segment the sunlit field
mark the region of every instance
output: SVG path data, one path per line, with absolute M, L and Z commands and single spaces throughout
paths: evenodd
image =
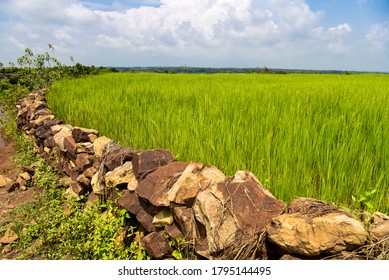
M 183 74 L 117 73 L 74 80 L 66 80 L 54 85 L 47 95 L 49 105 L 57 117 L 73 125 L 97 129 L 101 134 L 111 138 L 126 146 L 137 149 L 165 148 L 171 150 L 180 161 L 197 161 L 217 166 L 228 175 L 232 175 L 238 170 L 250 170 L 278 198 L 288 202 L 297 197 L 313 197 L 329 201 L 348 208 L 361 207 L 388 212 L 389 208 L 389 163 L 389 76 L 375 74 L 355 75 L 291 74 L 286 75 L 266 74 Z

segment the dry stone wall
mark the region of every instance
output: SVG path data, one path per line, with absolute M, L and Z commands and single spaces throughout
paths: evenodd
M 196 162 L 185 162 L 175 161 L 174 155 L 169 151 L 162 149 L 140 151 L 125 147 L 91 129 L 74 127 L 55 118 L 45 101 L 44 91 L 32 93 L 18 103 L 17 123 L 19 128 L 34 139 L 39 155 L 60 172 L 63 184 L 67 189 L 65 194 L 75 196 L 88 195 L 88 200 L 93 202 L 96 198 L 113 200 L 117 205 L 127 210 L 137 221 L 141 233 L 140 242 L 150 255 L 157 259 L 171 258 L 172 250 L 166 238 L 184 240 L 193 246 L 191 257 L 213 259 L 298 259 L 327 258 L 334 255 L 343 258 L 361 258 L 361 250 L 373 237 L 380 241 L 388 240 L 389 217 L 378 213 L 370 233 L 358 219 L 328 203 L 314 199 L 302 198 L 294 200 L 287 209 L 286 204 L 272 195 L 250 171 L 238 171 L 233 177 L 228 177 L 216 167 Z

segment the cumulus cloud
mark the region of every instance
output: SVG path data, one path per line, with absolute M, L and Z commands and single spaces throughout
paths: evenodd
M 236 66 L 260 63 L 264 65 L 270 61 L 278 61 L 282 67 L 285 60 L 298 61 L 309 53 L 345 54 L 350 48 L 350 34 L 356 34 L 351 23 L 346 22 L 330 27 L 318 26 L 324 16 L 323 12 L 312 10 L 305 0 L 131 0 L 104 1 L 109 4 L 97 4 L 93 1 L 83 0 L 0 0 L 0 20 L 2 14 L 7 16 L 7 21 L 1 21 L 0 38 L 8 38 L 0 48 L 0 53 L 4 50 L 15 53 L 14 49 L 26 46 L 37 49 L 48 43 L 53 43 L 59 53 L 92 57 L 99 60 L 91 63 L 101 63 L 103 57 L 102 52 L 106 55 L 109 64 L 123 64 L 123 57 L 130 57 L 141 64 L 141 58 L 151 64 L 165 60 L 164 65 L 168 65 L 171 61 L 180 63 L 180 58 L 186 58 L 194 64 L 202 62 L 206 64 L 210 61 L 218 61 L 220 66 L 230 62 Z M 377 49 L 388 44 L 388 23 L 372 27 L 364 39 Z

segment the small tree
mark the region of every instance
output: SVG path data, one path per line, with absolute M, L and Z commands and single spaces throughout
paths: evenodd
M 17 58 L 17 62 L 20 67 L 22 67 L 22 71 L 20 79 L 22 83 L 31 89 L 39 89 L 46 88 L 56 81 L 65 76 L 66 76 L 66 67 L 61 64 L 58 59 L 54 58 L 54 49 L 53 45 L 49 44 L 47 45 L 51 51 L 51 55 L 47 52 L 40 54 L 35 55 L 31 49 L 27 48 L 25 49 L 25 53 L 21 57 Z

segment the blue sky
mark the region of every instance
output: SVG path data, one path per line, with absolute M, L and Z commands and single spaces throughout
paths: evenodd
M 182 66 L 180 65 L 211 67 L 254 67 L 352 70 L 389 72 L 389 0 L 383 0 L 232 0 L 32 0 L 0 0 L 0 62 L 6 64 L 23 54 L 24 48 L 28 47 L 37 52 L 47 51 L 47 43 L 54 44 L 56 51 L 55 55 L 65 63 L 70 64 L 69 56 L 73 56 L 75 60 L 86 65 L 107 66 Z

